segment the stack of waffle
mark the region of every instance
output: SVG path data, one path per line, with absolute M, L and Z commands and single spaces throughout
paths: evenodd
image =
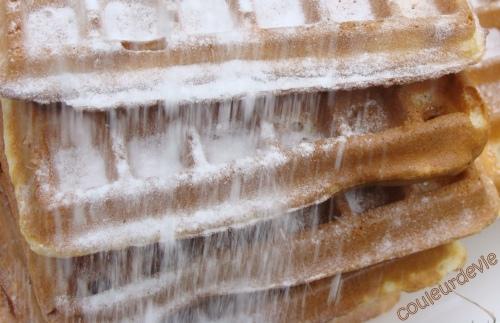
M 455 240 L 479 232 L 495 220 L 498 207 L 496 188 L 486 174 L 495 176 L 495 132 L 489 132 L 489 109 L 479 91 L 489 92 L 491 66 L 489 59 L 457 75 L 480 60 L 484 49 L 484 33 L 467 1 L 414 0 L 208 0 L 97 0 L 91 1 L 43 0 L 25 1 L 11 0 L 0 3 L 0 77 L 1 111 L 0 318 L 21 321 L 201 321 L 218 319 L 283 322 L 365 320 L 391 308 L 401 292 L 424 288 L 463 264 L 465 252 Z M 490 17 L 497 6 L 478 4 L 484 17 Z M 491 142 L 478 163 L 489 137 Z
M 486 102 L 490 108 L 490 114 L 491 130 L 488 144 L 481 156 L 481 161 L 484 166 L 484 170 L 494 181 L 498 190 L 500 190 L 500 1 L 496 0 L 492 1 L 484 1 L 476 0 L 473 3 L 483 26 L 488 32 L 486 43 L 486 50 L 481 62 L 468 70 L 467 74 L 470 78 L 477 86 Z

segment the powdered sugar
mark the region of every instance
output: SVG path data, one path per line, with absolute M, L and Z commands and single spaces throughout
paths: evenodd
M 146 138 L 133 138 L 128 145 L 128 156 L 132 173 L 139 178 L 147 178 L 154 177 L 169 178 L 183 169 L 180 157 L 181 153 L 183 136 L 179 133 L 179 129 L 175 129 L 166 134 L 162 135 L 150 136 Z
M 180 2 L 179 17 L 183 30 L 189 34 L 216 33 L 231 31 L 234 27 L 233 19 L 229 10 L 229 8 L 225 0 L 207 0 L 203 1 L 193 0 L 184 0 Z
M 375 133 L 384 129 L 388 126 L 389 118 L 386 110 L 375 100 L 368 100 L 361 105 L 356 105 L 346 111 L 339 116 L 338 120 L 334 120 L 334 122 L 338 128 L 341 135 L 347 137 L 368 133 Z
M 34 56 L 46 57 L 35 53 L 46 47 L 69 56 L 67 62 L 74 62 L 75 57 L 87 64 L 38 65 L 36 70 L 41 70 L 37 76 L 28 72 L 4 82 L 0 89 L 2 95 L 44 102 L 59 100 L 74 106 L 103 108 L 162 100 L 173 102 L 213 100 L 250 94 L 254 95 L 264 92 L 350 88 L 435 77 L 461 69 L 477 58 L 470 55 L 471 49 L 480 46 L 480 33 L 454 46 L 402 50 L 395 56 L 392 52 L 365 51 L 354 53 L 340 59 L 334 55 L 336 45 L 326 38 L 327 43 L 317 45 L 329 51 L 320 57 L 308 56 L 304 57 L 294 48 L 286 49 L 288 43 L 300 42 L 313 36 L 334 35 L 339 32 L 339 22 L 373 20 L 371 2 L 367 0 L 320 2 L 318 16 L 308 14 L 309 8 L 302 0 L 242 1 L 233 6 L 222 0 L 198 1 L 193 0 L 140 2 L 113 0 L 108 2 L 89 1 L 86 6 L 91 18 L 75 14 L 77 8 L 66 2 L 63 8 L 48 7 L 26 14 L 32 18 L 25 21 L 27 42 L 23 46 Z M 436 24 L 440 26 L 436 36 L 440 42 L 445 42 L 453 35 L 445 25 L 455 26 L 461 15 L 457 13 L 438 17 Z M 121 40 L 139 41 L 150 40 L 164 38 L 159 44 L 159 53 L 123 48 Z M 403 19 L 397 16 L 384 18 L 380 24 L 381 32 L 398 28 L 409 29 L 412 25 L 411 19 Z M 412 1 L 411 16 L 434 15 L 432 1 L 417 2 Z M 270 60 L 260 57 L 264 51 L 256 50 L 264 40 L 268 44 L 277 43 L 278 48 L 268 53 L 279 57 Z M 110 67 L 111 61 L 101 57 L 119 57 L 136 63 Z M 187 48 L 200 49 L 199 53 L 192 57 L 183 53 Z M 43 17 L 42 12 L 57 12 L 56 19 Z M 54 46 L 42 38 L 52 33 Z M 408 1 L 399 1 L 394 5 L 409 6 Z M 424 51 L 431 55 L 423 57 Z
M 189 180 L 193 185 L 226 177 L 235 171 L 243 174 L 251 172 L 263 166 L 273 168 L 285 163 L 288 159 L 282 152 L 275 150 L 267 150 L 256 156 L 246 158 L 232 159 L 232 164 L 224 163 L 216 167 L 204 165 L 180 172 L 170 166 L 168 162 L 170 158 L 178 158 L 179 156 L 174 154 L 170 155 L 169 149 L 160 139 L 154 138 L 142 143 L 151 148 L 151 145 L 158 145 L 159 151 L 153 150 L 160 156 L 152 161 L 146 161 L 152 150 L 142 149 L 143 155 L 131 157 L 132 172 L 134 177 L 125 177 L 110 183 L 104 183 L 94 177 L 106 178 L 101 170 L 87 175 L 94 176 L 93 182 L 104 184 L 94 189 L 90 188 L 86 190 L 71 190 L 71 195 L 66 195 L 67 191 L 63 191 L 51 197 L 53 206 L 62 205 L 69 205 L 76 202 L 97 202 L 107 198 L 128 196 L 132 197 L 153 191 L 164 190 L 170 190 Z M 72 152 L 62 154 L 58 161 L 57 169 L 63 170 L 72 168 L 72 164 L 79 160 L 85 160 L 82 156 Z M 80 180 L 73 178 L 81 174 L 76 171 L 65 173 L 71 183 Z M 162 148 L 167 150 L 165 159 L 162 159 Z M 142 141 L 136 141 L 133 145 L 138 149 Z M 148 165 L 161 168 L 159 170 L 147 168 Z M 143 177 L 149 179 L 148 181 L 138 180 Z M 93 169 L 84 167 L 84 171 Z M 165 177 L 156 177 L 159 175 L 165 175 Z M 100 164 L 101 158 L 97 158 Z
M 105 245 L 107 249 L 118 249 L 128 246 L 140 246 L 159 241 L 163 243 L 174 241 L 175 239 L 188 237 L 192 235 L 208 234 L 226 229 L 228 224 L 233 228 L 251 225 L 257 222 L 272 218 L 294 210 L 287 207 L 299 192 L 274 192 L 266 191 L 261 193 L 253 199 L 239 199 L 236 204 L 232 201 L 197 210 L 193 213 L 172 213 L 157 215 L 144 215 L 138 220 L 132 219 L 123 223 L 115 223 L 111 225 L 102 225 L 73 236 L 71 241 L 64 241 L 64 248 L 69 252 L 87 252 L 100 249 Z M 328 196 L 320 196 L 317 203 L 323 202 Z M 322 183 L 315 183 L 316 187 L 327 185 L 326 181 Z
M 481 5 L 485 2 L 488 2 L 488 0 L 470 0 L 471 3 L 474 8 L 475 6 L 475 8 L 480 6 Z
M 227 133 L 222 135 L 218 135 L 214 138 L 207 138 L 203 139 L 206 148 L 207 158 L 210 163 L 218 164 L 225 163 L 235 160 L 251 156 L 256 153 L 256 140 L 248 133 L 234 132 L 236 133 Z
M 162 100 L 166 103 L 193 102 L 225 98 L 229 96 L 266 93 L 272 92 L 311 89 L 334 89 L 366 86 L 375 82 L 386 82 L 409 79 L 423 79 L 461 70 L 465 64 L 470 63 L 470 59 L 465 60 L 459 57 L 460 53 L 444 49 L 446 53 L 434 48 L 421 51 L 413 55 L 407 54 L 403 60 L 413 62 L 407 65 L 391 60 L 389 55 L 372 55 L 368 54 L 344 60 L 344 66 L 351 66 L 347 69 L 337 67 L 339 62 L 335 59 L 307 60 L 300 59 L 273 61 L 243 61 L 237 60 L 215 65 L 197 65 L 179 66 L 162 69 L 158 68 L 114 73 L 68 73 L 45 77 L 42 79 L 28 78 L 5 84 L 2 89 L 3 95 L 36 99 L 42 103 L 52 100 L 51 92 L 55 89 L 66 89 L 68 84 L 80 84 L 67 92 L 60 91 L 57 96 L 64 97 L 67 104 L 79 108 L 108 108 L 123 105 L 131 106 Z M 275 75 L 277 70 L 286 70 L 290 65 L 295 68 L 288 74 Z M 207 82 L 192 83 L 201 75 L 209 76 Z
M 85 0 L 85 6 L 87 10 L 91 11 L 95 11 L 99 10 L 99 0 Z
M 500 113 L 500 96 L 497 94 L 500 93 L 500 82 L 496 82 L 484 83 L 479 85 L 478 87 L 483 97 L 487 102 L 492 110 L 493 114 Z
M 439 16 L 440 12 L 436 5 L 435 0 L 390 0 L 390 2 L 396 3 L 400 10 L 401 14 L 407 17 L 413 18 L 414 17 L 424 17 Z
M 178 224 L 179 220 L 175 217 L 169 217 L 165 216 L 160 218 L 145 217 L 139 221 L 132 221 L 125 223 L 116 224 L 111 226 L 102 226 L 89 231 L 83 234 L 75 236 L 70 243 L 71 247 L 77 249 L 84 248 L 88 250 L 99 248 L 105 243 L 109 245 L 113 249 L 120 249 L 126 246 L 139 246 L 149 244 L 153 240 L 164 242 L 174 241 L 176 232 L 179 228 Z
M 305 24 L 305 19 L 302 6 L 300 0 L 253 0 L 256 12 L 257 22 L 261 28 L 291 27 Z
M 64 192 L 84 191 L 94 187 L 99 187 L 107 184 L 107 179 L 105 171 L 105 164 L 102 155 L 93 147 L 78 146 L 78 147 L 63 149 L 57 151 L 54 158 L 54 164 L 59 180 L 59 189 Z
M 371 0 L 322 0 L 323 4 L 328 10 L 330 16 L 332 20 L 336 22 L 355 21 L 363 21 L 370 20 L 374 19 L 374 15 L 371 6 Z
M 345 197 L 348 203 L 350 209 L 354 214 L 358 214 L 364 211 L 364 210 L 363 206 L 362 208 L 363 196 L 359 191 L 355 190 L 351 190 L 345 193 Z
M 261 250 L 258 246 L 261 241 L 255 243 L 250 250 L 237 249 L 227 253 L 220 249 L 215 257 L 209 254 L 199 262 L 194 260 L 190 265 L 175 271 L 167 270 L 163 271 L 155 277 L 147 277 L 98 294 L 76 299 L 74 304 L 85 312 L 92 312 L 141 300 L 154 303 L 157 296 L 162 294 L 164 306 L 156 308 L 159 312 L 167 314 L 183 305 L 190 304 L 197 298 L 215 294 L 245 293 L 273 288 L 281 288 L 314 281 L 337 274 L 331 281 L 328 299 L 329 305 L 335 302 L 342 289 L 342 281 L 341 272 L 360 268 L 401 255 L 413 253 L 423 249 L 431 248 L 450 240 L 472 232 L 480 228 L 471 229 L 471 215 L 475 214 L 473 209 L 454 210 L 444 217 L 436 217 L 431 211 L 442 205 L 443 198 L 446 199 L 450 186 L 444 185 L 443 189 L 429 197 L 428 203 L 416 207 L 409 198 L 404 204 L 387 206 L 377 215 L 353 216 L 346 214 L 342 217 L 345 221 L 336 221 L 328 225 L 317 228 L 313 235 L 309 232 L 291 236 L 290 240 L 277 236 L 277 242 L 266 244 Z M 347 246 L 343 244 L 349 241 L 340 239 L 351 235 L 359 230 L 371 232 L 371 243 L 361 253 L 350 253 L 338 252 Z M 302 263 L 304 255 L 296 250 L 297 245 L 310 247 L 306 250 L 314 250 L 314 245 L 328 244 L 329 257 L 312 258 L 312 263 Z M 392 222 L 400 220 L 406 235 L 392 234 Z M 246 271 L 241 257 L 245 257 L 260 272 Z M 58 305 L 67 305 L 69 299 L 63 296 L 58 299 Z M 193 277 L 193 286 L 186 287 L 182 282 Z M 272 248 L 277 244 L 288 243 L 291 247 L 279 248 Z M 425 224 L 416 227 L 411 224 L 420 219 Z M 455 195 L 449 203 L 454 203 L 460 198 Z M 371 226 L 385 229 L 370 231 Z M 288 262 L 286 258 L 290 256 L 296 262 Z M 201 272 L 204 274 L 202 280 L 196 275 Z M 310 241 L 311 237 L 317 237 L 317 241 Z M 307 270 L 292 270 L 296 268 L 307 268 Z M 450 188 L 457 189 L 455 182 Z M 466 179 L 466 184 L 471 184 L 470 179 Z M 300 240 L 303 235 L 309 240 Z M 416 198 L 424 196 L 420 192 Z M 483 204 L 479 210 L 485 211 Z M 459 189 L 464 183 L 458 183 Z M 256 276 L 262 279 L 251 279 Z M 218 275 L 222 269 L 224 274 Z M 490 213 L 494 215 L 493 208 Z M 483 221 L 484 217 L 478 216 Z M 485 226 L 485 221 L 480 226 Z
M 239 0 L 238 3 L 239 3 L 239 7 L 240 11 L 245 12 L 252 12 L 253 10 L 253 0 Z
M 70 8 L 58 8 L 46 7 L 30 14 L 27 19 L 26 28 L 26 34 L 25 45 L 31 55 L 36 56 L 41 55 L 45 52 L 58 53 L 68 46 L 75 46 L 80 40 L 78 23 L 77 22 L 77 17 L 74 10 Z
M 470 2 L 475 9 L 478 8 L 485 6 L 485 7 L 490 6 L 495 6 L 495 4 L 500 5 L 500 3 L 497 2 L 499 1 L 493 0 L 471 0 Z

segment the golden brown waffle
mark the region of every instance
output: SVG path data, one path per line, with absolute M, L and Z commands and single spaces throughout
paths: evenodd
M 35 323 L 43 321 L 38 304 L 32 291 L 31 281 L 26 266 L 26 261 L 23 249 L 24 242 L 19 234 L 10 210 L 6 196 L 4 191 L 0 187 L 0 293 L 0 322 L 11 323 L 9 322 L 24 323 Z
M 246 225 L 324 201 L 338 191 L 356 186 L 382 182 L 400 183 L 457 173 L 466 168 L 481 152 L 487 140 L 488 128 L 486 108 L 475 88 L 468 85 L 459 77 L 450 77 L 404 86 L 353 91 L 260 98 L 251 103 L 238 101 L 211 105 L 182 106 L 177 108 L 158 105 L 142 109 L 84 112 L 57 105 L 44 106 L 18 101 L 3 100 L 3 137 L 6 157 L 1 164 L 8 170 L 16 195 L 21 230 L 34 252 L 50 256 L 73 256 L 169 240 L 195 237 Z
M 474 3 L 475 9 L 478 13 L 481 19 L 481 24 L 485 27 L 489 27 L 486 46 L 486 53 L 481 62 L 469 69 L 467 73 L 476 84 L 481 94 L 490 108 L 491 114 L 491 132 L 489 141 L 480 159 L 486 171 L 494 181 L 498 189 L 500 189 L 500 28 L 500 1 L 495 0 L 493 1 L 479 1 Z
M 428 249 L 477 232 L 495 220 L 498 207 L 498 197 L 492 182 L 472 168 L 458 176 L 399 187 L 377 187 L 358 189 L 338 194 L 334 200 L 257 226 L 200 239 L 182 241 L 174 245 L 154 245 L 67 259 L 47 258 L 27 250 L 28 265 L 34 288 L 44 315 L 53 320 L 82 317 L 91 320 L 98 318 L 105 320 L 146 314 L 149 309 L 158 306 L 167 314 L 191 305 L 208 296 L 260 291 L 309 283 L 344 272 L 352 271 L 384 261 Z
M 241 314 L 247 314 L 249 309 L 255 317 L 256 313 L 274 321 L 290 320 L 297 321 L 314 321 L 336 318 L 336 322 L 360 322 L 377 315 L 389 309 L 397 300 L 401 290 L 412 291 L 434 283 L 443 277 L 446 272 L 457 268 L 464 259 L 464 251 L 457 242 L 375 266 L 333 278 L 324 279 L 305 286 L 294 287 L 286 291 L 287 298 L 283 299 L 284 293 L 278 290 L 242 295 L 238 298 L 227 296 L 222 299 L 225 310 L 232 309 L 237 310 Z M 0 274 L 12 266 L 12 262 L 6 262 L 7 257 L 18 259 L 20 245 L 9 243 L 15 239 L 14 234 L 15 228 L 4 225 L 0 229 L 0 240 L 3 248 L 0 257 Z M 4 293 L 0 293 L 0 320 L 12 322 L 43 322 L 42 317 L 33 315 L 38 307 L 35 299 L 31 298 L 33 303 L 29 304 L 32 315 L 28 316 L 13 315 L 14 302 L 10 299 L 6 298 Z M 5 225 L 12 219 L 7 203 L 6 194 L 1 195 L 2 204 L 0 218 Z M 17 275 L 9 280 L 11 284 L 25 284 L 29 281 L 29 277 L 22 278 Z M 28 300 L 27 293 L 21 294 L 17 291 L 17 303 L 24 303 Z M 236 300 L 243 300 L 246 304 L 244 308 L 230 307 Z M 156 319 L 161 319 L 161 310 L 155 309 L 157 315 Z M 199 303 L 208 305 L 213 299 L 206 300 Z M 181 312 L 178 317 L 183 319 L 187 316 Z M 252 306 L 258 306 L 257 312 Z M 211 313 L 216 316 L 222 313 Z M 280 306 L 274 308 L 272 304 Z M 198 309 L 196 313 L 203 313 Z
M 228 321 L 263 322 L 363 322 L 388 310 L 397 302 L 402 291 L 412 292 L 437 283 L 448 273 L 461 267 L 466 260 L 466 250 L 457 242 L 455 242 L 428 250 L 359 270 L 287 289 L 209 298 L 198 305 L 176 315 L 179 321 L 202 322 L 207 319 L 214 321 L 221 318 Z
M 490 176 L 495 183 L 496 187 L 500 190 L 500 113 L 498 113 L 491 118 L 491 129 L 490 138 L 484 150 L 479 159 L 485 172 Z
M 461 70 L 479 59 L 483 50 L 483 35 L 466 0 L 347 0 L 341 1 L 319 0 L 214 0 L 204 1 L 144 0 L 140 1 L 114 0 L 81 1 L 53 0 L 17 1 L 1 1 L 0 12 L 1 95 L 6 97 L 43 102 L 62 101 L 72 106 L 98 108 L 148 103 L 159 100 L 169 103 L 218 100 L 246 94 L 288 92 L 324 89 L 346 89 L 421 80 Z

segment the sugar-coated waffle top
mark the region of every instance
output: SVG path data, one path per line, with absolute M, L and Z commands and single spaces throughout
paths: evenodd
M 496 219 L 499 204 L 496 189 L 488 178 L 473 168 L 458 175 L 400 186 L 378 186 L 359 188 L 336 194 L 333 199 L 318 206 L 302 209 L 284 217 L 237 230 L 228 231 L 200 239 L 179 241 L 175 245 L 157 244 L 66 259 L 48 258 L 28 251 L 28 262 L 36 294 L 44 311 L 55 321 L 66 321 L 70 318 L 83 317 L 92 322 L 99 318 L 105 322 L 144 315 L 144 310 L 154 309 L 157 314 L 170 315 L 183 308 L 197 304 L 209 296 L 245 293 L 294 286 L 318 280 L 431 248 L 453 240 L 479 232 Z M 60 283 L 54 283 L 59 276 Z
M 20 213 L 19 223 L 27 241 L 36 252 L 54 256 L 72 256 L 171 239 L 180 239 L 241 226 L 323 201 L 336 192 L 350 187 L 377 182 L 416 180 L 460 171 L 479 155 L 486 143 L 488 131 L 486 109 L 475 88 L 468 85 L 459 77 L 446 77 L 439 80 L 388 88 L 262 97 L 254 100 L 226 101 L 211 105 L 204 104 L 175 107 L 157 105 L 145 108 L 98 111 L 78 111 L 58 105 L 41 106 L 27 102 L 3 100 L 2 105 L 6 166 L 15 189 Z
M 205 0 L 88 0 L 84 1 L 54 0 L 19 1 L 11 0 L 0 3 L 1 59 L 0 93 L 7 97 L 45 102 L 61 101 L 77 107 L 100 108 L 147 103 L 159 100 L 178 103 L 229 98 L 249 93 L 299 91 L 323 89 L 355 88 L 429 78 L 460 70 L 480 57 L 483 46 L 482 33 L 477 29 L 474 17 L 466 0 Z

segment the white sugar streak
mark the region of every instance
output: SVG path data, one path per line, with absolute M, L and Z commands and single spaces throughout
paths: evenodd
M 53 88 L 66 89 L 68 84 L 80 84 L 69 92 L 59 94 L 63 95 L 67 104 L 77 108 L 111 108 L 122 105 L 131 106 L 163 100 L 167 104 L 176 104 L 180 102 L 195 102 L 239 96 L 289 90 L 320 89 L 335 89 L 350 87 L 354 84 L 359 87 L 369 85 L 375 79 L 379 82 L 410 78 L 414 80 L 416 75 L 421 79 L 436 77 L 444 73 L 451 73 L 462 69 L 469 61 L 459 58 L 460 53 L 443 52 L 439 49 L 425 49 L 413 55 L 407 53 L 403 60 L 414 62 L 408 66 L 388 59 L 391 56 L 380 53 L 376 55 L 365 54 L 351 58 L 342 69 L 337 68 L 339 62 L 335 59 L 309 60 L 286 60 L 265 62 L 261 61 L 232 61 L 217 65 L 191 65 L 160 69 L 151 69 L 117 73 L 97 73 L 61 74 L 42 78 L 25 78 L 4 85 L 4 95 L 30 97 L 37 93 L 50 93 Z M 288 75 L 283 74 L 276 78 L 276 71 L 284 70 L 292 65 L 296 69 Z M 209 81 L 192 83 L 201 75 L 208 76 Z M 47 102 L 39 94 L 35 99 L 40 102 Z M 345 66 L 351 66 L 346 71 Z

